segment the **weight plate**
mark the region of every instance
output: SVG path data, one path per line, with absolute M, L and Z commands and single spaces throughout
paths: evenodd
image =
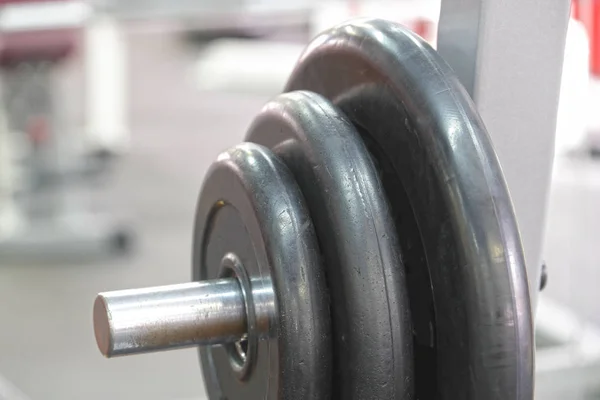
M 415 358 L 417 399 L 533 399 L 533 350 L 532 319 L 523 253 L 510 198 L 488 134 L 471 100 L 451 69 L 432 48 L 416 35 L 399 25 L 385 21 L 361 19 L 342 24 L 318 36 L 303 54 L 286 87 L 286 91 L 307 90 L 322 94 L 342 110 L 357 128 L 377 162 L 382 181 L 392 206 L 398 235 L 407 267 L 407 279 L 416 335 Z M 322 136 L 332 135 L 328 129 L 322 129 Z
M 207 173 L 198 201 L 194 235 L 193 280 L 213 279 L 225 275 L 237 275 L 246 294 L 248 335 L 247 341 L 234 345 L 200 348 L 200 356 L 208 394 L 210 399 L 329 399 L 331 391 L 331 360 L 330 321 L 325 280 L 315 233 L 302 196 L 287 167 L 269 149 L 249 143 L 237 146 L 219 156 Z M 261 304 L 275 301 L 277 314 L 264 316 Z M 256 331 L 269 332 L 260 338 Z
M 373 162 L 359 135 L 349 121 L 322 96 L 308 92 L 295 92 L 281 95 L 266 105 L 254 121 L 247 135 L 247 140 L 272 148 L 289 167 L 306 199 L 324 258 L 331 302 L 334 372 L 333 399 L 412 399 L 413 375 L 412 333 L 403 267 L 396 235 L 388 204 Z

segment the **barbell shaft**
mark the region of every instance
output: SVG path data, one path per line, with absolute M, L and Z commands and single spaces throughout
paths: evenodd
M 135 354 L 193 346 L 231 343 L 237 341 L 246 333 L 247 325 L 245 302 L 239 282 L 234 278 L 216 280 L 100 293 L 95 300 L 93 315 L 95 336 L 100 351 L 107 357 Z

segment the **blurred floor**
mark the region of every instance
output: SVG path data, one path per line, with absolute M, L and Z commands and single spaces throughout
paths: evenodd
M 33 400 L 89 400 L 112 399 L 179 400 L 204 398 L 200 371 L 195 349 L 109 360 L 104 360 L 96 349 L 91 322 L 91 305 L 98 291 L 182 282 L 190 279 L 190 264 L 192 221 L 197 193 L 205 171 L 219 151 L 239 141 L 251 119 L 268 98 L 264 97 L 201 94 L 194 88 L 192 67 L 198 52 L 172 35 L 159 30 L 143 33 L 132 27 L 127 34 L 130 48 L 131 116 L 133 143 L 131 153 L 122 161 L 111 184 L 101 197 L 112 209 L 129 220 L 137 234 L 137 246 L 132 256 L 117 261 L 67 265 L 5 265 L 0 261 L 0 322 L 0 372 Z M 549 269 L 548 295 L 575 307 L 600 325 L 600 304 L 595 286 L 599 281 L 598 256 L 600 213 L 600 164 L 584 161 L 567 161 L 557 169 L 557 185 L 553 187 L 545 255 Z

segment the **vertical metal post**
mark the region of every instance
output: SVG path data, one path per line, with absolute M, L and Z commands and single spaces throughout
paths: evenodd
M 16 158 L 14 142 L 6 120 L 5 111 L 3 107 L 0 110 L 0 240 L 5 237 L 10 236 L 20 225 L 22 216 L 14 198 L 16 174 L 13 164 Z
M 126 149 L 129 144 L 129 133 L 127 121 L 127 62 L 126 45 L 119 22 L 112 16 L 97 11 L 93 16 L 87 19 L 83 34 L 83 54 L 85 73 L 85 106 L 86 130 L 88 139 L 92 144 L 100 149 L 114 150 L 118 152 Z
M 541 269 L 543 236 L 554 152 L 554 142 L 561 76 L 570 4 L 570 0 L 442 0 L 438 33 L 438 51 L 454 69 L 474 100 L 493 140 L 512 198 L 524 248 L 533 305 L 535 310 Z

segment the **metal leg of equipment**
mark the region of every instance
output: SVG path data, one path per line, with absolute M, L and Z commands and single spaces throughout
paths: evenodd
M 491 136 L 513 200 L 525 253 L 533 305 L 535 309 L 542 262 L 542 243 L 554 152 L 554 139 L 565 42 L 570 5 L 568 0 L 545 2 L 530 0 L 442 0 L 438 34 L 438 51 L 452 67 L 475 102 Z

